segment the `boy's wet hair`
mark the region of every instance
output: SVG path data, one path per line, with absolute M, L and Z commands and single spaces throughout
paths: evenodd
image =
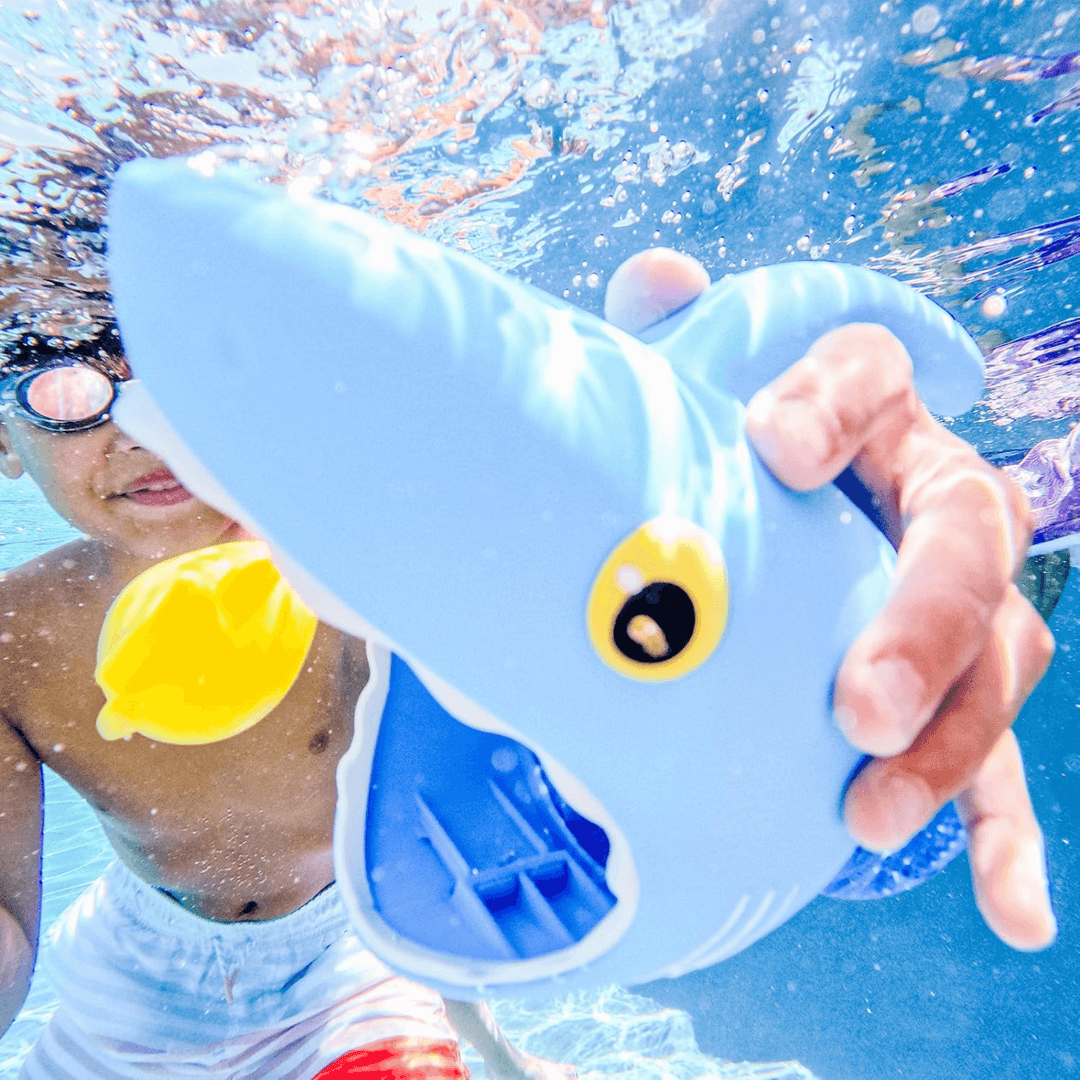
M 73 339 L 45 335 L 34 331 L 27 331 L 13 338 L 6 346 L 0 359 L 0 377 L 73 360 L 83 360 L 109 373 L 129 378 L 130 370 L 124 355 L 119 333 L 115 323 L 109 322 L 100 327 L 96 332 L 87 338 Z

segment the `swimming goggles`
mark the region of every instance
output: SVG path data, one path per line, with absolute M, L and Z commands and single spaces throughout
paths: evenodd
M 111 409 L 118 395 L 119 387 L 129 377 L 109 374 L 99 368 L 77 359 L 34 368 L 7 376 L 0 375 L 0 408 L 14 407 L 27 422 L 46 431 L 64 433 L 86 431 L 109 421 Z

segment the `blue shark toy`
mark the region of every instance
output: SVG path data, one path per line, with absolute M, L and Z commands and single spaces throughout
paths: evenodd
M 936 412 L 961 412 L 979 395 L 982 367 L 979 349 L 945 313 L 911 289 L 863 269 L 812 263 L 772 267 L 720 281 L 648 345 L 459 255 L 343 207 L 290 198 L 223 171 L 209 177 L 182 161 L 135 162 L 122 169 L 110 199 L 111 283 L 123 339 L 140 383 L 127 386 L 114 415 L 123 428 L 165 457 L 188 487 L 268 540 L 284 573 L 320 618 L 368 640 L 372 675 L 358 705 L 354 743 L 340 765 L 335 864 L 358 933 L 388 963 L 457 997 L 494 993 L 545 994 L 589 984 L 639 982 L 703 967 L 739 951 L 787 919 L 834 880 L 853 848 L 838 814 L 842 792 L 859 760 L 830 721 L 830 687 L 841 656 L 887 592 L 892 549 L 836 487 L 796 496 L 776 482 L 745 442 L 743 400 L 793 362 L 824 331 L 850 321 L 884 322 L 911 352 L 921 393 Z

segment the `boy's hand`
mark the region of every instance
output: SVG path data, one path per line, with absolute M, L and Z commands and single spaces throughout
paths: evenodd
M 1041 831 L 1034 816 L 1011 723 L 1051 660 L 1054 639 L 1012 582 L 1030 543 L 1030 513 L 1022 493 L 1003 473 L 983 462 L 974 449 L 937 424 L 916 397 L 909 358 L 897 339 L 877 325 L 850 325 L 818 339 L 805 357 L 750 400 L 747 431 L 763 460 L 781 481 L 800 491 L 830 482 L 849 465 L 875 499 L 898 554 L 896 580 L 886 606 L 851 647 L 839 670 L 834 693 L 836 720 L 851 744 L 877 757 L 854 780 L 845 798 L 845 821 L 857 842 L 877 850 L 899 847 L 954 796 L 969 829 L 970 860 L 977 902 L 990 928 L 1014 948 L 1035 949 L 1049 945 L 1057 932 L 1046 879 Z M 642 330 L 665 303 L 669 312 L 690 301 L 704 286 L 701 265 L 676 253 L 653 250 L 630 259 L 612 276 L 605 314 L 626 329 Z

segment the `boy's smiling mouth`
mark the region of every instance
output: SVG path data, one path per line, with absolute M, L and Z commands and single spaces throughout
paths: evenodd
M 193 497 L 179 482 L 168 468 L 159 468 L 138 478 L 122 491 L 118 493 L 118 497 L 126 498 L 144 505 L 162 506 L 173 505 L 189 500 Z

